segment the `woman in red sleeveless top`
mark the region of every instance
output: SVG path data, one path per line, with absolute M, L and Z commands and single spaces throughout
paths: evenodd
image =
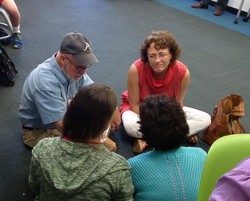
M 136 153 L 141 153 L 147 145 L 141 138 L 142 134 L 138 131 L 139 127 L 138 121 L 140 120 L 139 113 L 139 106 L 146 96 L 156 94 L 163 94 L 169 97 L 173 97 L 179 101 L 185 112 L 190 131 L 188 138 L 189 142 L 196 143 L 198 139 L 196 134 L 210 125 L 211 121 L 210 115 L 202 111 L 192 108 L 184 106 L 183 101 L 186 95 L 190 81 L 190 73 L 187 67 L 177 59 L 180 57 L 181 50 L 179 45 L 172 33 L 165 31 L 157 31 L 149 34 L 145 39 L 141 46 L 140 52 L 141 54 L 141 58 L 133 63 L 129 69 L 127 81 L 127 90 L 122 95 L 122 101 L 120 109 L 121 110 L 123 126 L 128 135 L 137 138 L 133 147 L 133 151 Z

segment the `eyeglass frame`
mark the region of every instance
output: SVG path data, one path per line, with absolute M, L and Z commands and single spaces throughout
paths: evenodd
M 70 62 L 73 67 L 74 65 L 74 67 L 77 71 L 82 70 L 86 70 L 91 67 L 92 64 L 91 64 L 84 66 L 83 65 L 81 66 L 82 65 L 77 66 L 65 55 L 64 55 L 66 59 Z
M 157 58 L 157 57 L 162 60 L 163 59 L 169 55 L 171 53 L 164 53 L 166 52 L 162 53 L 164 52 L 157 54 L 147 55 L 148 59 L 151 60 L 156 60 Z

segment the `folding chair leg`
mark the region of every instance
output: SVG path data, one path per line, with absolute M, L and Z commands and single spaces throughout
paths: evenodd
M 241 1 L 237 14 L 235 19 L 234 24 L 238 24 L 239 17 L 243 6 L 245 0 L 241 0 Z

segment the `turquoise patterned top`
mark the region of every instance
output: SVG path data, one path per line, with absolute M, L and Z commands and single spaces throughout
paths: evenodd
M 199 185 L 206 155 L 206 152 L 200 148 L 186 147 L 179 147 L 181 148 L 168 151 L 152 151 L 145 153 L 141 154 L 130 159 L 128 161 L 132 168 L 131 171 L 132 178 L 135 190 L 135 201 L 197 201 Z

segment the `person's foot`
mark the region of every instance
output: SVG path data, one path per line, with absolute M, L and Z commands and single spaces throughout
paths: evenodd
M 18 49 L 22 48 L 23 44 L 22 42 L 21 35 L 20 33 L 14 33 L 12 36 L 12 48 L 17 49 Z
M 188 137 L 187 141 L 192 144 L 196 144 L 198 142 L 198 138 L 196 134 L 194 135 L 193 135 L 189 137 Z
M 242 19 L 243 22 L 248 22 L 249 18 L 250 17 L 245 17 L 243 18 Z
M 136 139 L 133 145 L 133 152 L 137 154 L 144 152 L 143 151 L 146 147 L 147 146 L 146 142 L 140 139 Z
M 199 4 L 194 4 L 190 6 L 193 8 L 200 8 L 207 9 L 208 8 L 208 4 L 197 3 Z
M 215 16 L 219 16 L 222 15 L 222 10 L 219 8 L 217 8 L 214 13 Z

